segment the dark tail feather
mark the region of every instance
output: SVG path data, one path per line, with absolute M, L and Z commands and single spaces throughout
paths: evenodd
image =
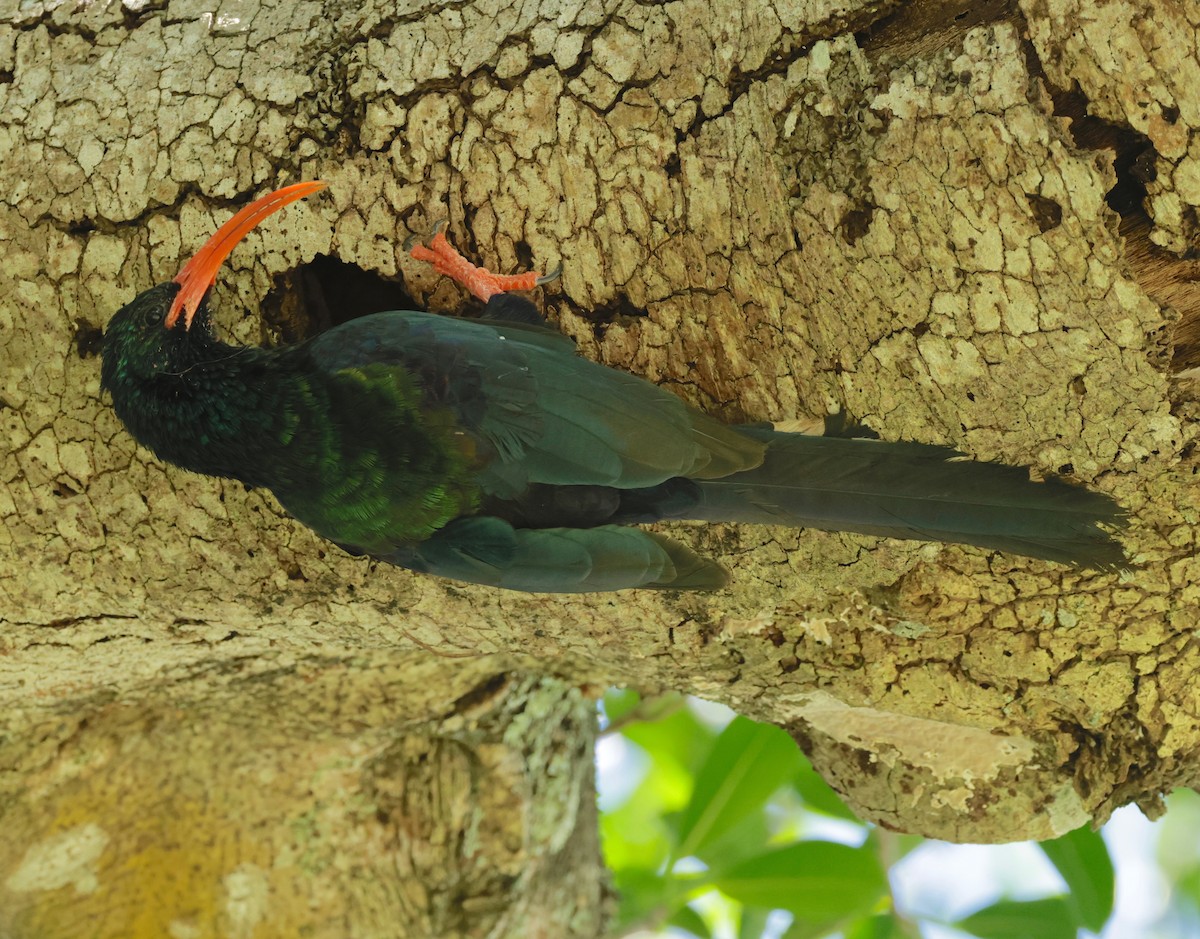
M 848 531 L 907 539 L 967 544 L 1079 566 L 1109 569 L 1124 566 L 1125 554 L 1109 530 L 1126 525 L 1120 507 L 1108 496 L 1053 478 L 1036 483 L 1025 468 L 971 461 L 950 448 L 908 443 L 897 443 L 780 433 L 754 426 L 738 429 L 770 443 L 762 466 L 720 479 L 694 480 L 700 491 L 700 504 L 687 507 L 686 517 L 712 521 L 746 522 Z

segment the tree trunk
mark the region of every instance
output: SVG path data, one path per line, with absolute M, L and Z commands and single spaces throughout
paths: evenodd
M 0 824 L 0 934 L 13 937 L 590 936 L 602 931 L 607 901 L 594 821 L 591 698 L 609 684 L 686 690 L 787 728 L 857 812 L 890 828 L 970 842 L 1050 837 L 1196 779 L 1200 707 L 1191 688 L 1197 665 L 1195 385 L 1200 186 L 1200 67 L 1195 6 L 1171 0 L 1070 0 L 768 3 L 764 0 L 450 5 L 260 0 L 75 3 L 8 1 L 0 25 L 0 428 Z M 324 178 L 330 191 L 269 220 L 236 251 L 214 293 L 219 329 L 236 342 L 289 338 L 362 310 L 362 278 L 317 256 L 339 259 L 437 311 L 465 308 L 461 293 L 402 252 L 404 238 L 448 217 L 452 239 L 495 270 L 564 267 L 544 306 L 587 356 L 653 379 L 726 420 L 809 421 L 841 407 L 888 438 L 951 444 L 972 455 L 1066 473 L 1112 494 L 1129 510 L 1131 571 L 1106 575 L 961 548 L 748 526 L 677 526 L 676 534 L 734 569 L 733 587 L 712 595 L 527 596 L 452 584 L 347 556 L 286 517 L 268 493 L 166 467 L 130 440 L 98 389 L 98 332 L 122 303 L 176 269 L 234 207 L 270 186 Z

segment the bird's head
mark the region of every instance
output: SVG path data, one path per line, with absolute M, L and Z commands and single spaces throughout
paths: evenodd
M 135 380 L 150 379 L 164 370 L 178 368 L 183 350 L 193 346 L 196 337 L 211 338 L 211 323 L 204 300 L 222 264 L 239 242 L 264 219 L 290 203 L 324 188 L 324 182 L 312 181 L 287 186 L 263 196 L 243 208 L 218 229 L 180 270 L 172 281 L 157 285 L 141 293 L 117 312 L 106 327 L 103 348 L 102 384 L 111 391 L 119 377 Z

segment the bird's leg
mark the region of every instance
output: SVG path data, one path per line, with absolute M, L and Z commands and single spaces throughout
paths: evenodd
M 486 303 L 480 319 L 512 323 L 524 323 L 549 328 L 553 328 L 542 316 L 535 304 L 526 297 L 513 293 L 497 293 Z
M 476 266 L 463 257 L 446 239 L 443 223 L 439 225 L 429 245 L 417 244 L 409 246 L 409 252 L 414 259 L 430 263 L 436 271 L 451 278 L 485 302 L 497 294 L 518 290 L 531 290 L 558 277 L 559 270 L 545 276 L 534 272 L 517 275 L 500 275 Z

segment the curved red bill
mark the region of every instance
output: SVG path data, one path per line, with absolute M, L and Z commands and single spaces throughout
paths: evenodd
M 263 196 L 244 207 L 218 229 L 183 267 L 173 280 L 181 286 L 168 312 L 164 324 L 168 328 L 173 328 L 182 312 L 185 328 L 190 328 L 192 320 L 204 296 L 215 281 L 219 268 L 240 240 L 267 217 L 292 202 L 325 188 L 326 183 L 318 180 L 290 185 Z

